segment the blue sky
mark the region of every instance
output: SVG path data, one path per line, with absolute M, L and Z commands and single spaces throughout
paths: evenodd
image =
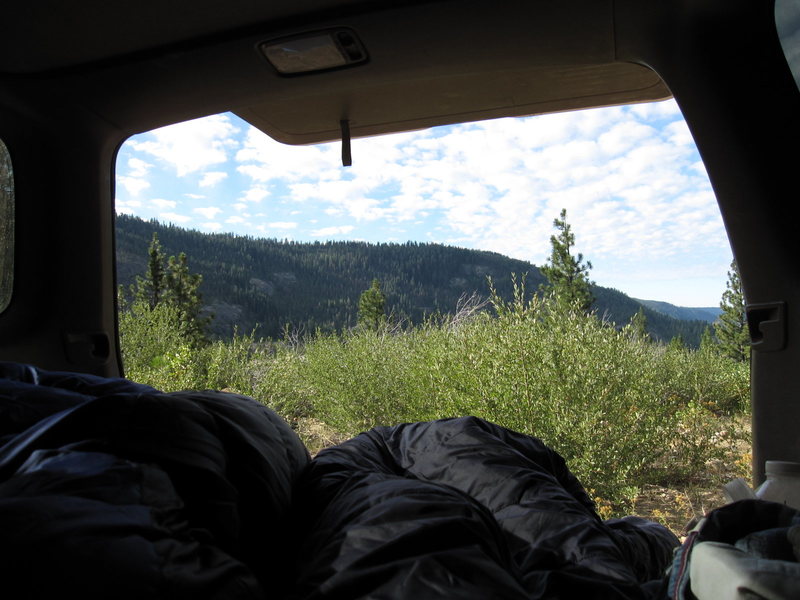
M 708 178 L 687 127 L 674 101 L 514 119 L 504 119 L 352 140 L 353 167 L 342 168 L 340 143 L 300 147 L 281 145 L 232 114 L 215 115 L 133 136 L 122 146 L 117 161 L 116 210 L 206 232 L 223 232 L 301 241 L 353 239 L 374 242 L 432 242 L 493 251 L 540 265 L 547 259 L 553 220 L 565 207 L 576 238 L 576 250 L 593 263 L 592 280 L 638 298 L 660 300 L 683 306 L 716 306 L 725 288 L 731 252 Z

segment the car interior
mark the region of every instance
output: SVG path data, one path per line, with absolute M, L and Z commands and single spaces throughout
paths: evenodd
M 467 0 L 282 0 L 270 2 L 193 0 L 120 2 L 42 0 L 36 3 L 6 2 L 0 22 L 0 141 L 12 174 L 4 181 L 0 252 L 0 360 L 34 364 L 44 368 L 108 376 L 123 375 L 117 338 L 114 254 L 114 168 L 117 149 L 131 134 L 230 110 L 281 143 L 302 145 L 341 139 L 344 165 L 349 161 L 349 139 L 448 124 L 674 98 L 681 108 L 709 174 L 743 281 L 752 346 L 753 483 L 763 480 L 765 460 L 800 461 L 800 442 L 794 424 L 800 421 L 800 271 L 796 268 L 795 147 L 800 135 L 800 91 L 798 87 L 798 11 L 793 0 L 576 0 L 567 3 L 509 0 L 490 3 Z

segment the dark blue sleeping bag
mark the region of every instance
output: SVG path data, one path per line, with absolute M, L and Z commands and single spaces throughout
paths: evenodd
M 262 598 L 284 593 L 291 581 L 292 561 L 285 548 L 295 529 L 289 520 L 294 482 L 309 460 L 308 453 L 293 431 L 276 414 L 248 397 L 214 392 L 189 392 L 166 394 L 125 380 L 45 371 L 22 365 L 0 364 L 0 570 L 6 589 L 24 590 L 20 598 L 50 598 L 74 595 L 81 598 Z

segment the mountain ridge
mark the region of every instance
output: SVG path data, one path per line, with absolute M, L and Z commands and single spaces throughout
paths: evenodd
M 120 214 L 116 223 L 117 281 L 125 290 L 146 270 L 147 250 L 154 231 L 167 255 L 187 254 L 190 270 L 204 275 L 201 290 L 204 302 L 215 315 L 211 330 L 216 336 L 226 337 L 237 331 L 246 333 L 256 329 L 256 335 L 277 338 L 288 324 L 294 331 L 305 332 L 341 330 L 355 325 L 359 295 L 377 277 L 381 282 L 389 310 L 413 323 L 418 323 L 433 314 L 453 312 L 463 297 L 473 295 L 488 296 L 487 276 L 491 278 L 499 296 L 510 299 L 512 293 L 512 273 L 520 277 L 527 272 L 527 290 L 535 291 L 545 280 L 535 265 L 493 252 L 460 248 L 431 243 L 297 242 L 215 233 L 205 233 Z M 653 309 L 617 290 L 593 285 L 598 314 L 621 327 L 640 309 L 644 309 L 649 333 L 664 342 L 680 334 L 688 345 L 696 346 L 707 321 L 681 320 Z
M 722 309 L 718 306 L 714 307 L 689 307 L 679 306 L 662 301 L 638 299 L 634 298 L 638 302 L 651 309 L 681 320 L 699 320 L 711 323 L 715 322 L 722 313 Z

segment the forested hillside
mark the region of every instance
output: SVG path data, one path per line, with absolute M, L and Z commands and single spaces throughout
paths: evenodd
M 719 306 L 713 307 L 692 308 L 690 307 L 680 307 L 664 302 L 652 300 L 636 300 L 652 310 L 674 317 L 678 319 L 689 320 L 699 320 L 708 322 L 710 324 L 717 320 L 722 312 Z
M 511 274 L 527 274 L 527 287 L 534 291 L 544 279 L 533 264 L 493 253 L 426 243 L 372 244 L 361 242 L 329 242 L 303 243 L 220 234 L 206 234 L 120 214 L 117 219 L 116 237 L 118 280 L 126 289 L 146 268 L 148 246 L 155 231 L 167 255 L 188 254 L 190 270 L 203 275 L 201 291 L 205 303 L 215 315 L 211 330 L 217 335 L 228 336 L 237 328 L 241 332 L 250 332 L 256 327 L 258 336 L 279 337 L 286 325 L 299 332 L 332 331 L 353 326 L 356 322 L 359 295 L 377 277 L 387 298 L 387 308 L 397 317 L 418 323 L 432 313 L 453 313 L 460 300 L 475 293 L 483 297 L 488 295 L 487 277 L 491 277 L 500 296 L 511 297 Z M 657 339 L 668 340 L 680 334 L 689 345 L 697 345 L 706 323 L 699 321 L 681 321 L 644 307 L 648 330 Z M 596 311 L 604 319 L 624 325 L 643 305 L 616 290 L 595 286 Z

